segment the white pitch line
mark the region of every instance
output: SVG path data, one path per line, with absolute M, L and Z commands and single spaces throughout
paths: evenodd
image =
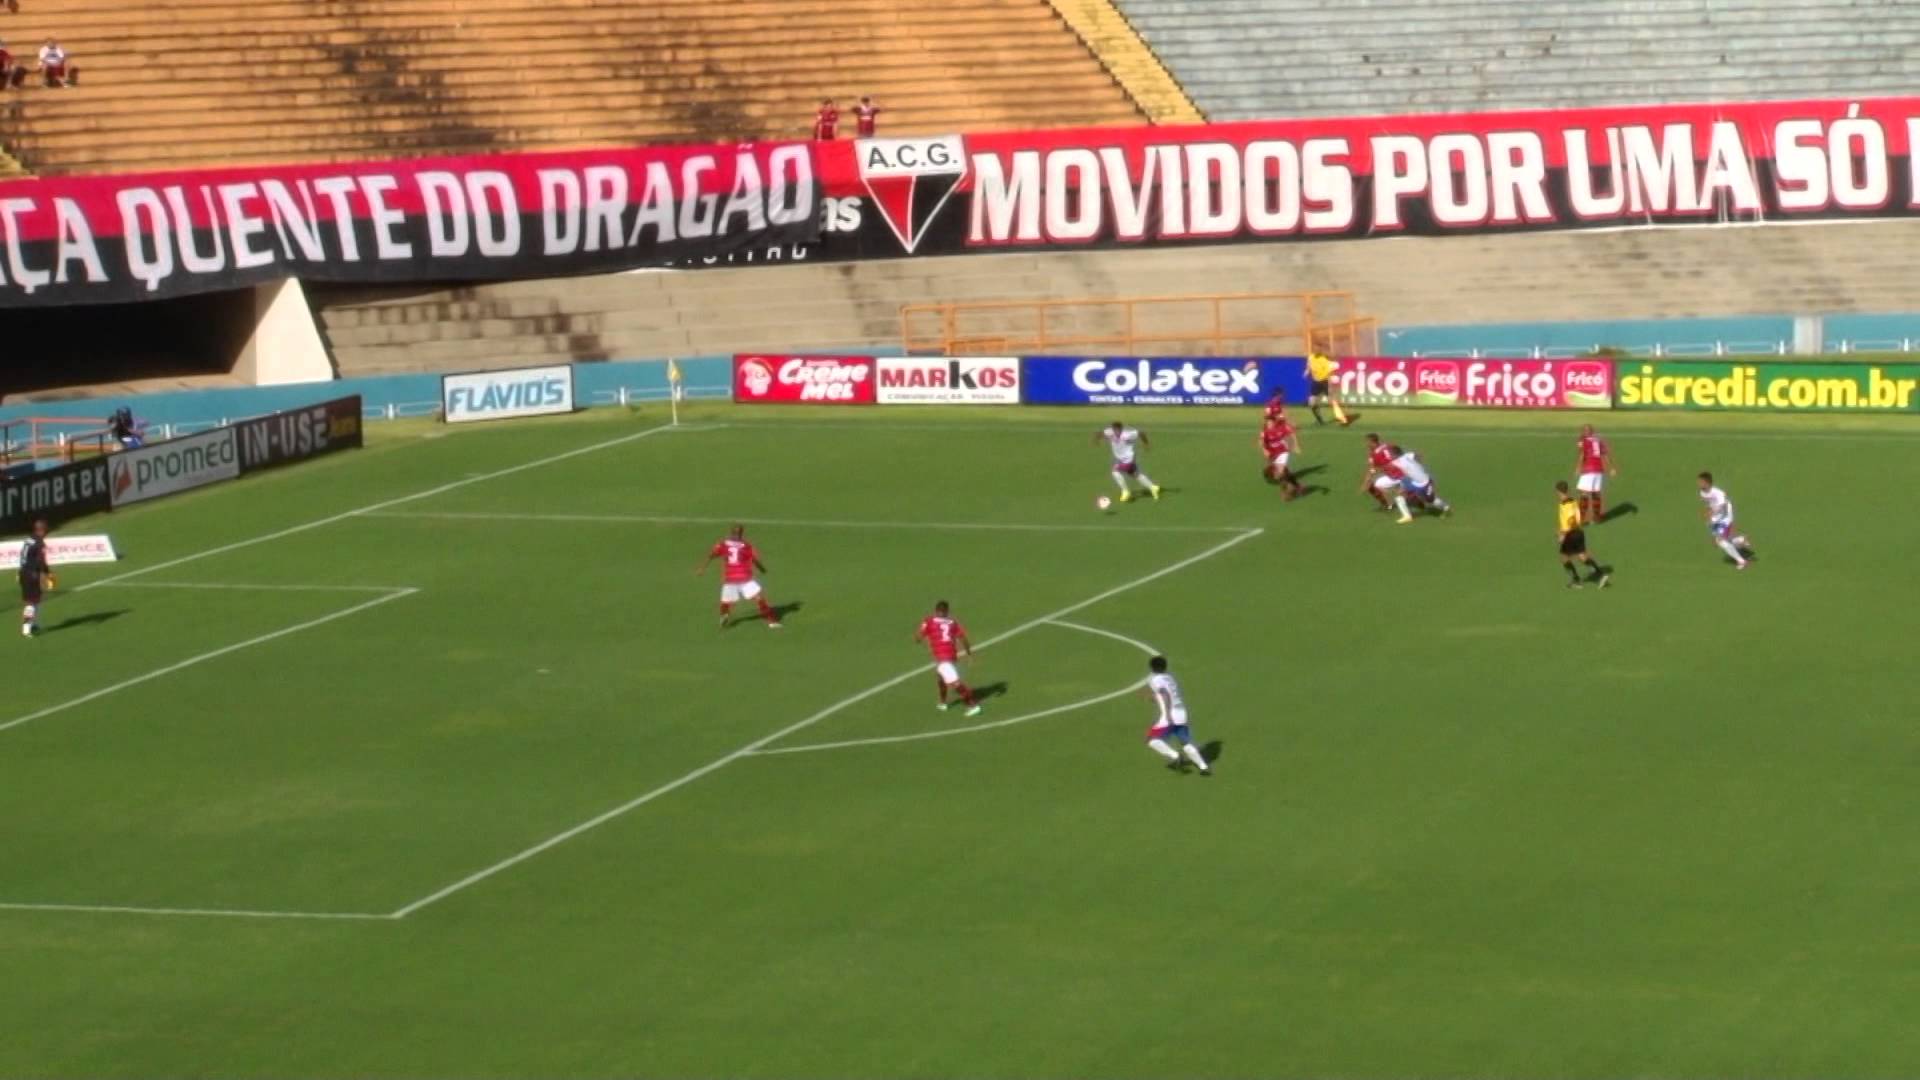
M 79 586 L 75 591 L 95 588 L 293 535 L 382 510 L 432 497 L 472 485 L 627 444 L 661 432 L 674 430 L 673 425 L 660 425 L 634 433 L 489 472 L 476 474 L 407 495 L 385 500 L 297 525 L 128 571 Z
M 412 587 L 364 585 L 274 584 L 128 581 L 104 581 L 100 583 L 122 588 L 212 590 L 297 592 L 395 593 L 408 591 Z
M 394 918 L 403 918 L 486 880 L 718 770 L 908 680 L 925 674 L 929 667 L 918 665 L 824 708 L 807 717 L 741 747 L 682 776 L 545 839 L 408 904 L 393 912 Z M 1264 530 L 1252 528 L 1202 552 L 1068 606 L 1022 624 L 978 644 L 976 650 L 984 649 L 1044 624 L 1049 623 L 1202 562 L 1262 534 Z
M 1089 707 L 1131 694 L 1147 684 L 1147 678 L 1142 678 L 1126 687 L 1095 697 L 1019 716 L 955 728 L 895 736 L 885 736 L 785 747 L 771 747 L 757 751 L 756 756 L 800 753 L 930 740 L 1014 726 L 1023 723 Z M 1057 619 L 1046 624 L 1114 639 L 1130 645 L 1151 656 L 1160 654 L 1155 647 L 1114 632 Z
M 20 716 L 0 724 L 0 733 L 215 659 L 350 616 L 416 593 L 417 589 L 407 588 L 383 595 L 354 606 L 200 654 L 88 693 L 79 697 Z
M 621 514 L 513 513 L 419 511 L 370 513 L 368 517 L 387 519 L 534 523 L 710 525 L 742 524 L 769 527 L 981 531 L 1186 533 L 1236 533 L 1250 531 L 1254 526 L 1209 526 L 1017 523 L 857 520 L 787 519 L 745 517 Z
M 148 907 L 143 906 L 0 902 L 0 910 L 75 913 L 133 914 L 140 915 L 296 920 L 375 921 L 393 921 L 395 916 L 388 913 L 262 911 L 258 910 Z

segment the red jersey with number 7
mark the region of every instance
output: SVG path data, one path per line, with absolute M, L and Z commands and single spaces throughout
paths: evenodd
M 949 662 L 957 660 L 958 641 L 966 636 L 964 629 L 957 620 L 946 616 L 933 615 L 925 618 L 919 628 L 918 635 L 927 641 L 934 660 Z
M 1397 479 L 1403 476 L 1402 470 L 1393 463 L 1395 455 L 1391 447 L 1384 443 L 1369 449 L 1368 457 L 1371 467 L 1380 473 L 1389 477 Z
M 710 554 L 724 560 L 724 582 L 739 583 L 752 580 L 758 553 L 750 542 L 728 538 L 722 540 L 715 545 Z

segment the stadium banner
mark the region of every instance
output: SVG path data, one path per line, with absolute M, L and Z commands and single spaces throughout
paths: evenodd
M 1621 409 L 1736 410 L 1796 412 L 1914 412 L 1920 408 L 1920 364 L 1812 363 L 1779 362 L 1747 363 L 1696 361 L 1619 361 L 1616 407 Z
M 1309 386 L 1304 357 L 1226 358 L 1196 357 L 1046 357 L 1022 358 L 1023 400 L 1029 404 L 1113 405 L 1189 405 L 1230 406 L 1263 404 L 1279 393 L 1289 402 L 1304 402 Z
M 441 381 L 442 415 L 446 422 L 453 423 L 571 413 L 575 408 L 574 368 L 569 364 L 548 366 L 447 375 Z
M 103 534 L 86 535 L 49 535 L 45 541 L 49 566 L 61 566 L 84 563 L 112 563 L 119 560 L 110 536 Z M 17 567 L 24 542 L 19 540 L 0 542 L 0 566 Z
M 1612 360 L 1559 360 L 1412 358 L 1341 358 L 1330 382 L 1335 395 L 1344 405 L 1537 409 L 1611 409 L 1616 370 Z
M 882 357 L 877 360 L 877 400 L 880 405 L 914 404 L 1009 405 L 1021 403 L 1021 362 L 1019 358 L 981 357 Z
M 1920 215 L 1920 166 L 1909 146 L 1920 129 L 1920 96 L 1287 120 L 1185 125 L 1061 129 L 832 142 L 819 148 L 825 199 L 818 243 L 743 249 L 689 265 L 731 265 L 978 253 L 1603 228 L 1705 226 Z
M 173 439 L 110 455 L 112 508 L 116 509 L 150 499 L 182 492 L 237 477 L 240 473 L 238 443 L 231 426 Z
M 877 402 L 876 357 L 866 356 L 739 354 L 734 357 L 733 402 L 751 404 L 871 405 Z
M 287 277 L 349 283 L 447 282 L 551 277 L 675 264 L 744 250 L 807 243 L 817 237 L 822 219 L 817 150 L 809 142 L 626 148 L 76 177 L 34 177 L 0 182 L 0 308 L 134 301 L 253 286 Z
M 9 477 L 0 484 L 0 531 L 25 532 L 33 520 L 44 519 L 56 525 L 66 520 L 109 509 L 111 504 L 111 487 L 106 458 L 97 457 L 50 469 L 33 471 Z
M 299 462 L 341 450 L 361 447 L 364 439 L 361 395 L 354 395 L 238 422 L 234 426 L 239 449 L 240 471 L 243 475 L 262 469 Z

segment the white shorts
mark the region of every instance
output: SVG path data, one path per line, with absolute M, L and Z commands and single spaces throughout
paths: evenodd
M 1188 716 L 1185 710 L 1183 708 L 1174 710 L 1158 718 L 1148 733 L 1150 737 L 1157 737 L 1172 729 L 1188 727 Z
M 754 579 L 743 582 L 723 584 L 721 592 L 721 602 L 730 604 L 738 602 L 742 599 L 751 600 L 757 599 L 762 593 L 762 588 Z
M 1577 481 L 1577 489 L 1584 493 L 1599 493 L 1603 490 L 1604 480 L 1604 474 L 1599 472 L 1586 472 L 1580 474 Z
M 936 665 L 936 672 L 943 683 L 949 686 L 961 684 L 961 677 L 956 665 L 950 661 L 938 661 Z
M 1271 462 L 1275 468 L 1283 470 L 1287 468 L 1290 460 L 1290 451 L 1284 451 L 1273 456 Z
M 1372 486 L 1377 490 L 1384 492 L 1398 489 L 1401 485 L 1401 480 L 1395 477 L 1384 475 L 1376 476 Z

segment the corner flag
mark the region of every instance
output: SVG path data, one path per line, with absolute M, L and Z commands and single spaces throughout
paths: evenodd
M 670 386 L 672 399 L 676 401 L 682 400 L 684 396 L 684 389 L 682 373 L 676 361 L 669 359 L 667 363 L 667 375 Z

